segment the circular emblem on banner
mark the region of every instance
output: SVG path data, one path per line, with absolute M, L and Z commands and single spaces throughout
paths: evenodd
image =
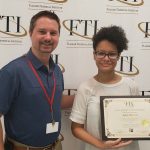
M 0 30 L 1 33 L 11 36 L 18 37 L 23 37 L 27 35 L 27 31 L 26 30 L 23 26 L 19 25 L 19 26 L 24 32 L 23 33 L 21 32 L 22 33 L 19 32 L 21 34 L 17 34 L 18 32 L 17 33 L 15 32 L 16 33 L 8 32 L 7 32 Z M 11 20 L 8 20 L 14 24 L 18 24 L 17 23 Z
M 67 26 L 67 22 L 71 21 L 69 20 L 64 20 L 62 23 L 65 28 L 70 32 L 76 35 L 86 39 L 90 39 L 91 40 L 93 35 L 86 35 L 88 34 L 84 35 L 83 35 L 80 33 L 79 32 L 82 32 L 83 34 L 83 30 L 85 30 L 85 26 L 84 25 L 86 24 L 82 25 L 82 22 L 84 20 L 75 20 L 77 23 L 78 26 L 79 24 L 81 28 L 80 29 L 78 32 L 73 31 L 74 30 L 69 29 L 68 25 L 69 26 L 68 24 Z M 92 25 L 87 23 L 86 26 L 89 26 L 87 27 L 86 28 L 87 29 L 88 27 L 88 32 L 90 33 L 94 33 L 93 32 L 95 29 L 93 25 L 92 27 Z M 90 21 L 92 21 L 91 19 Z M 98 29 L 97 30 L 98 32 Z
M 132 64 L 132 71 L 121 71 L 115 70 L 115 72 L 119 73 L 119 74 L 131 76 L 138 75 L 139 74 L 139 70 L 136 66 Z M 127 61 L 123 61 L 127 63 L 126 66 L 130 63 Z
M 124 0 L 116 0 L 118 1 L 125 4 L 133 6 L 140 6 L 144 4 L 144 0 L 142 0 L 139 2 L 131 2 L 133 3 L 129 2 L 128 2 Z
M 69 0 L 48 0 L 50 1 L 58 3 L 64 3 L 68 1 Z
M 150 36 L 150 33 L 146 32 L 145 29 L 142 28 L 142 24 L 146 25 L 146 22 L 142 22 L 138 24 L 138 28 L 144 33 L 148 36 Z

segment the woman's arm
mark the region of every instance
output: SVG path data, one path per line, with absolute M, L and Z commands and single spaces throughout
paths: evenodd
M 75 95 L 62 95 L 61 107 L 62 109 L 71 108 L 72 107 Z
M 121 139 L 113 140 L 105 141 L 101 141 L 103 140 L 98 139 L 90 134 L 84 129 L 84 125 L 82 124 L 77 123 L 73 122 L 72 122 L 71 126 L 72 134 L 77 138 L 96 147 L 98 148 L 107 149 L 111 149 L 109 148 L 113 149 L 123 147 L 130 144 L 131 143 L 133 142 L 131 141 L 121 141 Z

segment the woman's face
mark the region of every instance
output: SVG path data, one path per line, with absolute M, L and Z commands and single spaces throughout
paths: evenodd
M 102 40 L 97 46 L 95 51 L 94 52 L 94 58 L 99 71 L 99 72 L 104 73 L 109 73 L 114 72 L 115 68 L 117 64 L 117 62 L 119 58 L 120 54 L 119 55 L 117 49 L 116 45 L 115 45 L 107 40 Z

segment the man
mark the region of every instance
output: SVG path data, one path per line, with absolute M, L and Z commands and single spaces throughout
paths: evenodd
M 4 116 L 4 121 L 6 136 L 6 145 L 5 149 L 20 150 L 36 150 L 53 149 L 57 142 L 56 142 L 60 133 L 61 123 L 61 107 L 71 107 L 73 100 L 74 96 L 61 96 L 64 89 L 63 77 L 60 69 L 57 64 L 54 63 L 51 57 L 51 53 L 54 51 L 57 46 L 59 41 L 60 29 L 60 21 L 57 15 L 49 11 L 41 11 L 33 16 L 30 23 L 29 32 L 32 44 L 31 48 L 27 54 L 21 57 L 16 59 L 5 66 L 1 69 L 0 74 L 0 114 Z M 3 137 L 3 131 L 1 123 L 0 125 L 0 150 L 4 150 Z

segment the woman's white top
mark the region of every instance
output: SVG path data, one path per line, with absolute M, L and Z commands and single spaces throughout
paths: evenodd
M 85 82 L 80 85 L 77 91 L 71 113 L 70 118 L 72 121 L 80 124 L 84 124 L 86 126 L 86 130 L 92 135 L 97 138 L 101 139 L 101 128 L 100 109 L 100 96 L 108 96 L 131 95 L 139 95 L 139 91 L 137 86 L 133 80 L 129 78 L 125 77 L 121 77 L 123 78 L 117 83 L 113 84 L 103 84 L 97 81 L 93 78 L 92 78 Z M 117 149 L 118 150 L 139 150 L 139 148 L 138 141 L 134 141 L 129 145 L 125 147 Z M 86 142 L 85 149 L 86 150 L 101 150 L 94 146 L 87 143 Z

